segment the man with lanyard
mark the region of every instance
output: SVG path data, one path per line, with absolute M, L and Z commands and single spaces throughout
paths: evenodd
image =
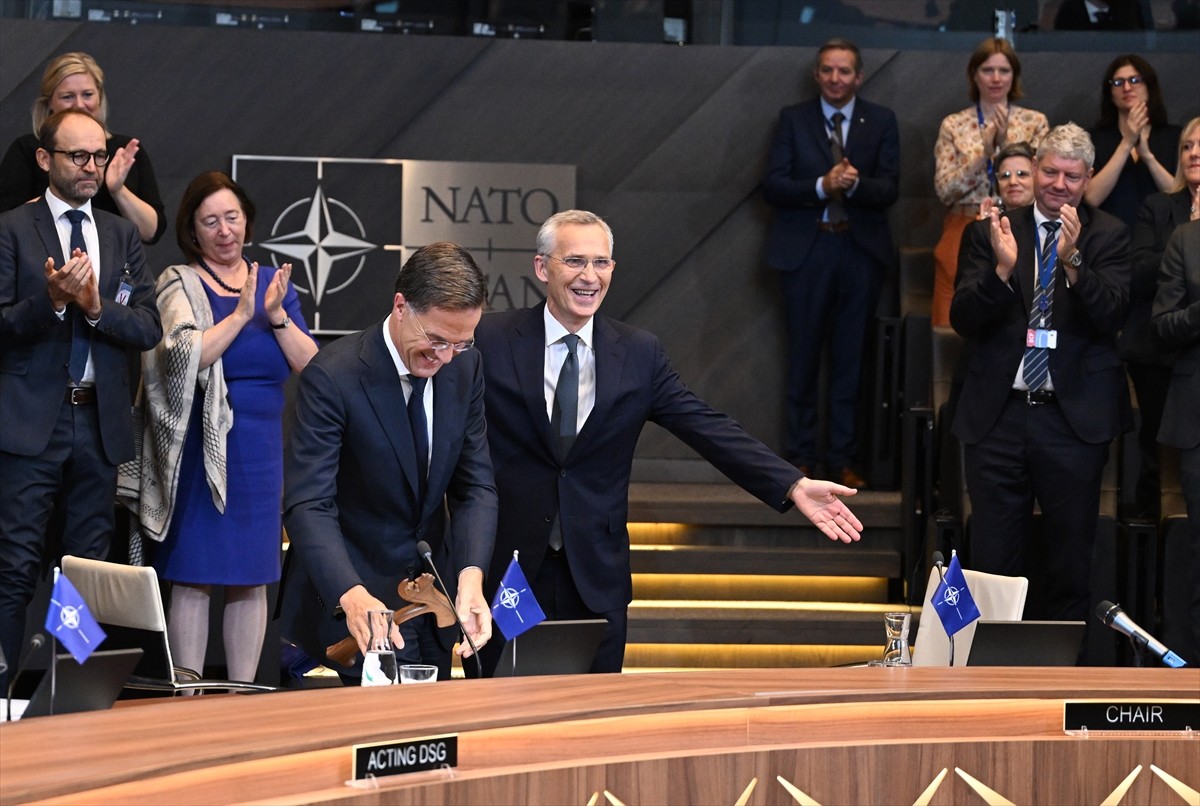
M 1131 271 L 1129 230 L 1118 219 L 1080 202 L 1092 173 L 1094 150 L 1087 132 L 1072 123 L 1054 128 L 1041 142 L 1034 161 L 1034 204 L 1001 214 L 995 209 L 966 230 L 960 251 L 956 286 L 950 316 L 954 329 L 968 339 L 968 366 L 952 432 L 965 444 L 965 474 L 971 503 L 970 562 L 975 570 L 1008 575 L 1033 575 L 1044 612 L 1026 612 L 1039 618 L 1087 620 L 1092 549 L 1098 521 L 1101 477 L 1111 441 L 1130 426 L 1129 402 L 1124 370 L 1116 351 L 1115 335 L 1126 319 Z M 1043 543 L 1036 557 L 1029 555 L 1034 500 L 1041 506 Z

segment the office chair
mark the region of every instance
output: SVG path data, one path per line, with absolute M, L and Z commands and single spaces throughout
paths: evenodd
M 1028 579 L 1024 577 L 1010 577 L 963 569 L 967 584 L 983 620 L 998 620 L 1021 621 L 1028 589 Z M 932 604 L 934 594 L 941 581 L 935 567 L 930 573 L 913 654 L 913 665 L 918 666 L 949 666 L 949 639 Z M 966 666 L 977 623 L 973 622 L 955 634 L 955 666 Z
M 224 691 L 257 692 L 276 691 L 274 687 L 247 682 L 203 679 L 197 671 L 175 666 L 172 661 L 167 632 L 167 627 L 157 575 L 153 568 L 129 566 L 67 555 L 62 559 L 62 570 L 86 602 L 92 614 L 109 636 L 106 642 L 113 648 L 140 647 L 145 654 L 125 688 L 176 695 L 183 692 Z

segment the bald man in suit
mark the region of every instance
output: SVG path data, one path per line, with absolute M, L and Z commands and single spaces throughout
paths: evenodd
M 50 177 L 44 197 L 0 215 L 0 629 L 0 645 L 14 664 L 21 654 L 27 607 L 47 555 L 53 513 L 61 515 L 63 553 L 106 560 L 113 530 L 117 465 L 134 457 L 130 378 L 141 351 L 154 347 L 162 335 L 152 276 L 147 267 L 137 231 L 128 221 L 92 207 L 91 200 L 103 182 L 108 158 L 104 127 L 84 111 L 65 110 L 49 117 L 39 133 L 38 164 Z

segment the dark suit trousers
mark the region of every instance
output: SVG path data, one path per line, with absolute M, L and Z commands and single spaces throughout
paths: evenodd
M 826 345 L 830 346 L 830 369 L 829 442 L 826 462 L 831 472 L 850 465 L 856 453 L 855 425 L 864 345 L 877 294 L 877 278 L 874 260 L 854 242 L 849 233 L 819 233 L 802 267 L 782 275 L 788 335 L 787 414 L 788 431 L 784 457 L 794 462 L 814 465 L 819 461 L 817 431 L 819 375 L 822 354 Z
M 1163 611 L 1163 641 L 1167 646 L 1191 665 L 1200 665 L 1200 446 L 1180 450 L 1180 480 L 1186 503 L 1187 523 L 1178 524 L 1164 548 Z
M 1161 490 L 1158 436 L 1172 373 L 1170 368 L 1128 360 L 1126 366 L 1136 392 L 1140 419 L 1138 438 L 1140 461 L 1136 486 L 1137 517 L 1157 517 L 1160 510 L 1160 498 Z
M 62 524 L 61 553 L 105 560 L 113 530 L 117 467 L 108 463 L 101 446 L 100 426 L 97 407 L 63 404 L 45 453 L 32 457 L 0 452 L 0 585 L 0 644 L 11 666 L 15 667 L 23 647 L 26 611 L 45 563 L 58 560 L 46 556 L 52 516 Z M 4 427 L 21 427 L 11 422 Z
M 1057 404 L 1031 406 L 1010 398 L 991 432 L 976 445 L 965 445 L 965 472 L 972 509 L 970 524 L 970 568 L 986 573 L 1031 577 L 1031 586 L 1041 586 L 1033 598 L 1044 602 L 1045 613 L 1026 612 L 1026 617 L 1055 620 L 1089 620 L 1091 560 L 1099 513 L 1100 483 L 1110 445 L 1082 443 L 1074 433 Z M 1034 498 L 1041 507 L 1043 546 L 1031 546 Z
M 623 665 L 627 628 L 627 608 L 598 614 L 586 607 L 571 576 L 565 553 L 550 550 L 547 554 L 536 577 L 530 583 L 532 591 L 548 620 L 570 620 L 603 618 L 609 623 L 589 673 L 619 673 Z M 486 676 L 491 677 L 499 660 L 504 643 L 497 629 L 493 638 L 480 652 Z M 474 675 L 468 670 L 468 676 Z

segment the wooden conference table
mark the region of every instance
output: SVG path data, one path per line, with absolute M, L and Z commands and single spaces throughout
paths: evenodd
M 777 776 L 821 804 L 914 803 L 945 768 L 949 771 L 927 802 L 935 805 L 985 802 L 955 767 L 1016 804 L 1101 804 L 1141 765 L 1120 804 L 1183 804 L 1190 798 L 1151 769 L 1152 764 L 1192 789 L 1200 788 L 1200 737 L 1065 735 L 1062 722 L 1064 700 L 1196 700 L 1200 695 L 1200 669 L 970 668 L 770 669 L 457 681 L 426 686 L 321 689 L 256 695 L 211 695 L 118 706 L 110 711 L 49 717 L 0 725 L 0 803 L 50 800 L 61 803 L 271 803 L 575 804 L 622 802 L 626 804 L 734 804 L 756 778 L 746 804 L 802 803 Z M 457 733 L 459 765 L 451 772 L 425 772 L 379 780 L 378 789 L 350 787 L 352 744 Z

